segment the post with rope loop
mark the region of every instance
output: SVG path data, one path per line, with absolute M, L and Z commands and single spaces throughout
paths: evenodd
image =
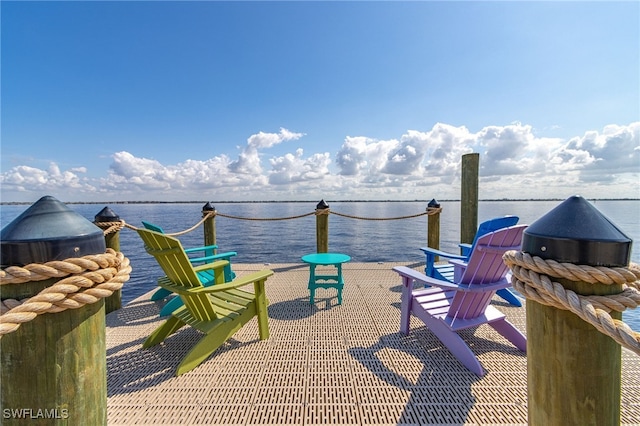
M 528 421 L 531 426 L 580 425 L 620 425 L 621 386 L 621 346 L 616 341 L 570 311 L 537 302 L 528 298 L 526 307 L 528 374 Z M 523 237 L 522 252 L 538 258 L 564 264 L 584 265 L 595 267 L 628 267 L 631 250 L 631 240 L 593 206 L 581 197 L 575 196 L 566 200 L 526 229 Z M 554 281 L 565 289 L 560 292 L 571 291 L 583 296 L 619 294 L 623 289 L 622 284 L 588 283 L 577 278 L 573 279 L 553 277 Z M 613 320 L 621 320 L 621 312 L 611 312 Z
M 111 225 L 121 221 L 120 217 L 111 209 L 106 205 L 94 218 L 94 223 L 103 230 L 106 228 L 110 229 Z M 110 232 L 106 230 L 104 235 L 106 247 L 111 248 L 116 252 L 120 252 L 120 227 L 114 227 Z M 122 308 L 121 290 L 117 290 L 112 295 L 105 299 L 105 315 Z
M 316 218 L 316 233 L 317 249 L 317 253 L 328 253 L 328 236 L 329 230 L 328 226 L 329 214 L 329 205 L 322 199 L 317 205 L 315 210 Z
M 105 253 L 104 231 L 54 198 L 48 196 L 42 198 L 5 227 L 0 234 L 3 264 L 0 273 L 0 285 L 2 297 L 1 329 L 10 328 L 7 334 L 2 334 L 0 355 L 1 367 L 0 388 L 3 424 L 24 424 L 24 416 L 50 419 L 49 424 L 81 424 L 106 425 L 106 348 L 104 300 L 100 298 L 96 303 L 75 304 L 75 300 L 53 298 L 61 292 L 46 292 L 71 273 L 54 268 L 48 264 L 81 268 L 65 261 L 71 258 L 88 257 Z M 39 278 L 34 278 L 27 267 L 38 266 Z M 72 283 L 60 283 L 65 288 L 73 287 Z M 13 268 L 22 274 L 12 274 Z M 80 293 L 81 299 L 88 295 Z M 44 305 L 54 309 L 44 309 Z
M 428 247 L 438 250 L 440 249 L 440 218 L 441 206 L 436 199 L 432 199 L 428 204 L 426 210 L 428 214 L 427 227 L 427 243 Z M 435 258 L 435 262 L 439 261 L 439 257 L 437 255 Z
M 215 216 L 216 210 L 214 206 L 208 201 L 202 208 L 202 217 L 205 218 L 203 227 L 204 231 L 204 246 L 216 245 L 217 238 L 216 235 Z M 217 250 L 213 250 L 215 251 L 210 254 L 216 254 Z

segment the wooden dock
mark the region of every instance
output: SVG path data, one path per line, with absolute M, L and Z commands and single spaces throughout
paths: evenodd
M 420 321 L 414 319 L 409 337 L 399 333 L 400 279 L 390 268 L 402 264 L 421 269 L 424 265 L 401 263 L 349 263 L 344 265 L 345 286 L 343 305 L 337 305 L 335 290 L 317 290 L 315 305 L 310 305 L 307 287 L 308 264 L 233 264 L 238 276 L 267 267 L 277 273 L 268 279 L 270 339 L 260 342 L 255 318 L 198 368 L 179 377 L 174 376 L 174 370 L 186 352 L 201 337 L 192 329 L 184 328 L 157 347 L 142 350 L 142 342 L 161 322 L 158 313 L 164 302 L 153 302 L 143 296 L 107 317 L 108 425 L 186 425 L 209 424 L 242 425 L 313 425 L 330 424 L 353 425 L 527 425 L 527 357 L 490 327 L 484 326 L 461 333 L 478 356 L 487 373 L 482 379 L 465 369 Z M 640 425 L 640 357 L 623 348 L 621 425 Z M 493 303 L 521 330 L 525 331 L 525 308 L 514 308 L 495 298 Z

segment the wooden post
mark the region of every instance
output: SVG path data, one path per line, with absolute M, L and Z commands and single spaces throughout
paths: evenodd
M 204 246 L 217 245 L 216 229 L 215 224 L 215 214 L 206 219 L 204 222 Z M 203 217 L 212 212 L 216 211 L 215 207 L 208 202 L 202 209 L 202 213 Z M 211 253 L 206 253 L 206 255 L 211 255 L 216 254 L 217 250 L 215 250 Z
M 116 222 L 120 222 L 121 220 L 119 216 L 108 207 L 104 207 L 95 217 L 95 224 L 105 231 L 102 225 L 104 222 L 106 228 L 108 228 L 107 223 Z M 121 290 L 116 290 L 112 295 L 105 299 L 105 314 L 121 309 L 122 305 Z M 105 243 L 107 248 L 111 248 L 118 252 L 120 251 L 120 230 L 118 230 L 105 235 Z
M 24 425 L 25 418 L 49 416 L 46 424 L 65 425 L 107 425 L 107 420 L 105 307 L 104 298 L 94 303 L 57 313 L 41 314 L 31 321 L 23 324 L 15 331 L 2 337 L 0 354 L 1 372 L 2 425 Z M 23 299 L 33 296 L 43 289 L 56 283 L 60 279 L 51 279 L 46 281 L 3 285 L 1 297 Z
M 104 298 L 93 303 L 55 313 L 42 313 L 2 337 L 0 355 L 0 405 L 3 425 L 43 424 L 52 425 L 107 425 L 106 346 Z M 52 197 L 42 198 L 2 230 L 0 241 L 3 253 L 11 253 L 11 262 L 4 263 L 9 257 L 2 258 L 5 266 L 18 266 L 105 253 L 105 236 L 99 228 Z M 25 300 L 56 284 L 61 278 L 51 278 L 46 280 L 2 285 L 2 299 Z M 13 246 L 22 246 L 23 250 L 16 250 Z
M 621 346 L 611 338 L 603 334 L 571 312 L 543 305 L 531 300 L 526 301 L 528 395 L 528 420 L 530 426 L 541 426 L 588 425 L 599 426 L 620 424 L 621 350 Z M 621 285 L 590 284 L 583 282 L 573 282 L 559 278 L 553 280 L 581 295 L 603 295 L 622 292 Z M 621 319 L 622 313 L 613 313 L 612 318 Z
M 461 190 L 461 216 L 460 239 L 461 243 L 472 243 L 474 239 L 477 229 L 478 217 L 478 201 L 479 197 L 478 193 L 479 171 L 479 154 L 476 153 L 462 155 Z
M 317 253 L 328 253 L 328 230 L 329 206 L 323 199 L 316 205 L 316 233 L 317 249 Z
M 440 211 L 428 215 L 427 243 L 428 247 L 433 248 L 439 250 L 440 248 L 439 244 L 440 240 Z M 431 209 L 440 209 L 440 205 L 434 198 L 428 203 L 427 210 L 428 211 Z M 435 262 L 439 261 L 439 256 L 435 256 Z
M 621 384 L 621 348 L 619 344 L 571 312 L 540 304 L 532 300 L 527 300 L 526 306 L 528 392 L 528 425 L 537 426 L 584 425 L 611 426 L 620 424 Z M 591 205 L 580 197 L 571 197 L 532 225 L 524 232 L 522 250 L 534 256 L 559 262 L 581 265 L 618 267 L 628 265 L 631 248 L 631 240 L 623 234 Z M 622 285 L 593 284 L 561 278 L 551 278 L 565 287 L 581 295 L 606 295 L 622 292 Z M 621 313 L 612 313 L 612 318 L 621 319 Z

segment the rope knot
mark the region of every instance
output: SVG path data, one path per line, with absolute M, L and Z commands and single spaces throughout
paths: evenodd
M 101 229 L 102 229 L 105 236 L 113 233 L 118 232 L 126 226 L 124 219 L 119 221 L 109 222 L 92 222 Z

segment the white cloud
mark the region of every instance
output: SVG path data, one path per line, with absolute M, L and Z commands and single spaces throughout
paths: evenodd
M 28 166 L 16 166 L 0 175 L 0 182 L 3 193 L 11 192 L 26 193 L 34 192 L 39 193 L 45 192 L 51 194 L 67 194 L 73 192 L 92 192 L 96 190 L 94 186 L 88 183 L 86 178 L 79 176 L 79 173 L 83 173 L 87 170 L 81 167 L 65 171 L 61 171 L 59 167 L 56 163 L 50 163 L 48 170 L 44 170 Z
M 583 137 L 577 137 L 570 139 L 564 148 L 564 152 L 580 153 L 581 157 L 588 157 L 591 161 L 585 162 L 585 170 L 606 170 L 618 173 L 628 171 L 637 173 L 640 163 L 640 121 L 626 126 L 610 125 L 605 127 L 601 134 L 594 131 L 587 132 Z
M 259 155 L 259 149 L 264 148 L 269 148 L 282 142 L 301 138 L 305 134 L 299 133 L 295 133 L 283 128 L 281 128 L 279 133 L 268 133 L 260 132 L 249 137 L 246 146 L 242 151 L 238 159 L 229 164 L 230 170 L 237 173 L 254 174 L 258 174 L 262 173 L 261 162 Z
M 305 159 L 302 157 L 303 153 L 303 149 L 298 149 L 295 154 L 287 154 L 284 156 L 271 159 L 270 162 L 272 169 L 269 175 L 269 183 L 275 185 L 288 184 L 321 179 L 330 173 L 328 167 L 331 161 L 329 153 L 315 154 Z
M 502 126 L 488 126 L 474 133 L 466 128 L 437 123 L 428 131 L 409 130 L 397 139 L 379 140 L 364 136 L 347 136 L 337 152 L 306 153 L 297 146 L 290 153 L 265 159 L 269 149 L 280 143 L 299 140 L 304 134 L 282 129 L 277 133 L 261 132 L 250 136 L 235 160 L 223 155 L 201 160 L 190 159 L 172 164 L 164 164 L 155 159 L 137 156 L 125 151 L 114 153 L 105 177 L 87 178 L 87 166 L 76 166 L 63 171 L 57 163 L 51 163 L 46 170 L 23 164 L 0 174 L 3 200 L 10 201 L 49 194 L 70 200 L 195 200 L 210 198 L 225 200 L 330 199 L 374 199 L 459 198 L 461 155 L 472 152 L 480 153 L 481 177 L 479 190 L 481 198 L 534 198 L 563 197 L 577 193 L 590 198 L 639 196 L 640 152 L 640 121 L 626 125 L 613 125 L 566 140 L 537 136 L 531 126 L 518 123 Z

